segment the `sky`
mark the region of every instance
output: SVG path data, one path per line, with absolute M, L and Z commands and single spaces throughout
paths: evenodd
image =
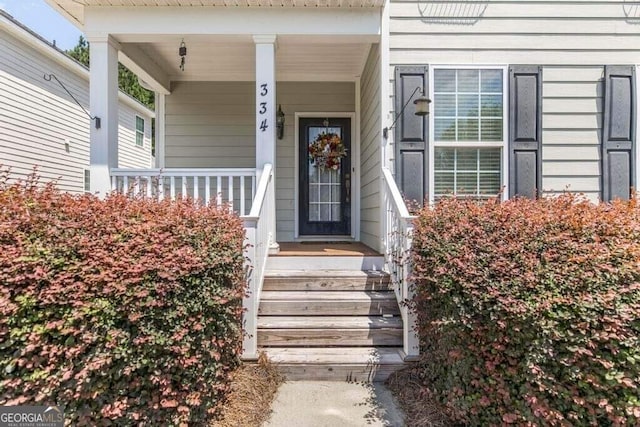
M 73 48 L 77 43 L 81 32 L 61 15 L 53 9 L 42 0 L 0 0 L 0 8 L 11 15 L 17 20 L 46 39 L 51 42 L 56 41 L 57 47 L 66 50 Z

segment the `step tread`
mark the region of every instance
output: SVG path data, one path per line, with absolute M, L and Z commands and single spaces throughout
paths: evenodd
M 388 273 L 381 271 L 377 271 L 371 270 L 367 271 L 359 270 L 329 270 L 323 269 L 315 270 L 293 269 L 291 270 L 267 270 L 265 273 L 265 279 L 270 278 L 284 279 L 297 278 L 380 278 L 387 279 L 390 277 Z
M 395 294 L 391 291 L 308 291 L 263 291 L 261 294 L 261 301 L 327 301 L 331 300 L 352 301 L 360 301 L 383 300 L 395 299 Z
M 400 348 L 393 347 L 387 348 L 365 347 L 347 347 L 325 348 L 293 348 L 268 348 L 264 349 L 271 360 L 276 363 L 285 364 L 306 364 L 323 365 L 323 364 L 344 366 L 365 365 L 371 364 L 378 365 L 402 365 L 404 362 L 400 353 Z
M 403 325 L 402 320 L 400 316 L 389 317 L 377 316 L 274 316 L 258 316 L 258 328 L 269 329 L 384 329 L 388 328 L 393 329 L 402 329 Z

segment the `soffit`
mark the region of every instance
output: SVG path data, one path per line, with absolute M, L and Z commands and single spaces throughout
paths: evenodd
M 84 22 L 84 6 L 112 7 L 217 7 L 224 8 L 228 7 L 267 8 L 305 8 L 312 9 L 345 8 L 355 9 L 360 8 L 382 8 L 386 0 L 44 0 L 49 4 L 64 15 L 80 28 Z
M 251 37 L 241 36 L 194 36 L 184 38 L 187 49 L 186 63 L 184 72 L 179 69 L 180 59 L 178 55 L 178 48 L 183 38 L 165 37 L 153 43 L 133 43 L 155 61 L 171 80 L 204 81 L 250 81 L 255 79 L 255 45 Z M 280 36 L 277 43 L 276 58 L 276 79 L 283 81 L 350 81 L 360 74 L 371 43 L 363 40 L 320 37 L 304 37 Z

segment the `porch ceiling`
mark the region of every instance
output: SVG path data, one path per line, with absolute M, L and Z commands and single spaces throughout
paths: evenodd
M 231 7 L 280 8 L 286 7 L 295 8 L 323 8 L 380 8 L 384 6 L 386 0 L 47 0 L 45 1 L 72 20 L 77 25 L 81 27 L 84 23 L 84 7 L 88 6 L 145 7 L 218 7 L 222 8 Z
M 255 45 L 251 36 L 201 36 L 183 37 L 188 50 L 184 72 L 179 69 L 178 48 L 183 38 L 175 36 L 156 37 L 155 42 L 131 43 L 123 43 L 123 48 L 134 45 L 155 61 L 159 68 L 173 81 L 250 81 L 255 79 Z M 279 36 L 277 41 L 276 62 L 276 79 L 283 81 L 350 81 L 360 74 L 372 41 L 360 37 L 296 36 Z

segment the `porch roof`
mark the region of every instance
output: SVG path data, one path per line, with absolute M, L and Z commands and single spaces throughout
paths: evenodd
M 302 8 L 317 9 L 340 8 L 363 9 L 382 8 L 386 0 L 44 0 L 49 4 L 68 18 L 79 27 L 84 26 L 84 7 L 91 7 L 200 7 L 235 8 L 239 7 L 271 9 L 276 8 Z

